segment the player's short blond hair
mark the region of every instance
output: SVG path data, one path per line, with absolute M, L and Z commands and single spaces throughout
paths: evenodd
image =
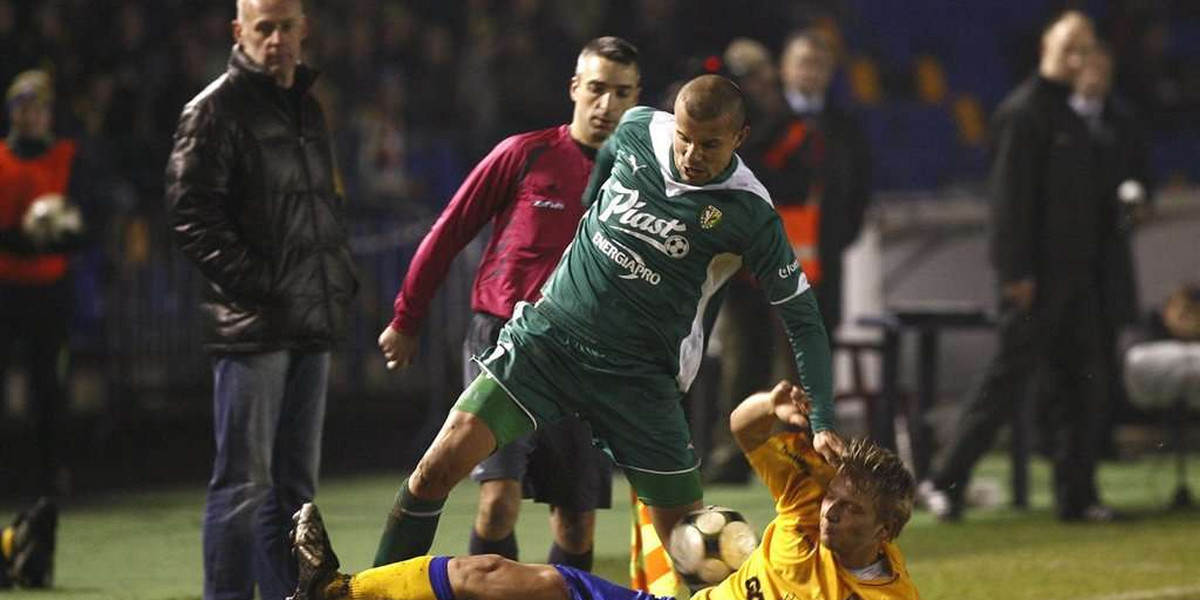
M 877 516 L 888 531 L 889 539 L 896 539 L 912 515 L 915 490 L 915 482 L 911 473 L 896 454 L 865 439 L 855 439 L 850 441 L 842 455 L 837 474 L 847 479 L 854 490 L 870 499 L 874 504 Z

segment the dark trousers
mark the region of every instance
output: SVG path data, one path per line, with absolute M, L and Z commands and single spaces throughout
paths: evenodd
M 0 284 L 0 377 L 7 378 L 13 357 L 19 352 L 30 382 L 29 406 L 35 427 L 39 458 L 39 494 L 53 494 L 60 458 L 57 434 L 66 400 L 66 375 L 68 368 L 68 323 L 71 316 L 69 287 L 62 281 L 47 285 L 22 285 Z
M 1002 308 L 998 326 L 998 348 L 982 381 L 964 409 L 940 464 L 931 477 L 935 486 L 945 489 L 965 490 L 972 467 L 991 446 L 999 429 L 1010 421 L 1017 404 L 1029 395 L 1028 384 L 1033 383 L 1038 401 L 1034 409 L 1036 425 L 1047 433 L 1048 448 L 1054 461 L 1054 491 L 1059 517 L 1077 517 L 1087 506 L 1098 501 L 1094 477 L 1100 432 L 1106 408 L 1107 378 L 1102 310 L 1095 287 L 1067 282 L 1051 286 L 1040 286 L 1033 310 L 1027 312 L 1006 304 Z

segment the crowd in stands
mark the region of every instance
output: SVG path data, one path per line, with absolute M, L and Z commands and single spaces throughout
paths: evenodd
M 579 45 L 600 34 L 620 35 L 640 46 L 645 103 L 661 105 L 673 83 L 706 70 L 720 70 L 721 49 L 734 37 L 753 37 L 777 52 L 788 32 L 813 25 L 831 34 L 842 65 L 831 92 L 860 114 L 873 152 L 875 189 L 884 192 L 978 185 L 985 170 L 987 121 L 998 99 L 1033 70 L 1039 30 L 1059 8 L 1080 7 L 1095 17 L 1117 60 L 1117 86 L 1154 128 L 1154 166 L 1163 184 L 1200 182 L 1200 18 L 1200 5 L 1183 0 L 952 2 L 945 0 L 911 0 L 900 5 L 863 0 L 713 2 L 709 0 L 546 0 L 437 2 L 433 1 L 313 0 L 306 4 L 314 25 L 306 47 L 306 61 L 324 72 L 317 90 L 331 122 L 353 222 L 405 222 L 436 215 L 472 163 L 505 135 L 567 120 L 566 83 Z M 150 266 L 171 252 L 163 215 L 163 169 L 181 107 L 227 66 L 235 1 L 197 2 L 186 0 L 0 0 L 0 81 L 8 82 L 21 70 L 43 67 L 55 77 L 59 133 L 76 138 L 93 164 L 91 214 L 100 216 L 103 244 L 78 259 L 77 278 L 94 285 L 112 274 Z M 99 294 L 85 294 L 76 311 L 98 329 L 109 310 Z M 394 258 L 379 270 L 404 267 Z M 170 280 L 153 283 L 170 293 Z M 382 256 L 385 244 L 375 244 L 372 251 Z M 395 290 L 379 289 L 381 299 Z
M 639 44 L 644 59 L 644 101 L 657 102 L 672 82 L 697 72 L 735 36 L 751 36 L 776 49 L 788 31 L 815 24 L 835 33 L 846 69 L 833 89 L 861 111 L 879 164 L 876 177 L 879 189 L 928 189 L 979 177 L 987 117 L 994 104 L 1033 66 L 1038 30 L 1056 9 L 1077 4 L 1096 17 L 1118 60 L 1118 87 L 1157 128 L 1156 163 L 1161 175 L 1183 181 L 1200 179 L 1186 155 L 1195 148 L 1200 122 L 1200 7 L 1181 0 L 1157 2 L 1032 0 L 974 3 L 919 0 L 899 6 L 862 0 L 755 1 L 737 4 L 670 0 L 524 0 L 516 2 L 342 1 L 315 0 L 308 6 L 316 24 L 307 47 L 307 60 L 325 72 L 320 92 L 333 118 L 342 168 L 354 205 L 391 211 L 436 210 L 452 191 L 466 166 L 504 135 L 564 120 L 564 73 L 571 72 L 575 47 L 594 36 L 611 32 Z M 182 105 L 226 66 L 234 2 L 67 0 L 31 3 L 0 0 L 0 79 L 7 82 L 22 69 L 44 66 L 56 75 L 62 131 L 90 142 L 103 162 L 113 210 L 158 211 L 164 157 Z

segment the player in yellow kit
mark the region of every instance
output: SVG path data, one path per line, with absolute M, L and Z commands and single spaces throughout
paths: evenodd
M 769 392 L 752 395 L 731 414 L 731 429 L 755 472 L 765 482 L 775 501 L 777 516 L 765 529 L 760 545 L 746 562 L 719 585 L 699 591 L 692 600 L 779 600 L 816 597 L 832 600 L 919 599 L 895 540 L 911 516 L 915 483 L 900 459 L 889 451 L 859 439 L 849 445 L 837 470 L 830 466 L 813 449 L 805 432 L 775 432 L 777 422 L 800 424 L 804 419 L 799 389 L 783 382 Z
M 915 483 L 895 454 L 862 440 L 854 440 L 843 453 L 838 467 L 832 467 L 813 449 L 807 431 L 807 403 L 800 388 L 783 381 L 770 390 L 748 397 L 730 416 L 734 436 L 775 500 L 777 516 L 766 528 L 760 545 L 743 565 L 720 584 L 699 591 L 692 600 L 795 600 L 820 597 L 829 600 L 892 600 L 920 598 L 895 541 L 911 515 Z M 295 544 L 301 578 L 294 600 L 656 600 L 654 596 L 619 586 L 595 576 L 566 566 L 522 564 L 495 556 L 447 557 L 421 557 L 349 575 L 337 573 L 338 564 L 316 507 L 307 503 L 296 516 Z M 793 430 L 780 431 L 782 423 Z

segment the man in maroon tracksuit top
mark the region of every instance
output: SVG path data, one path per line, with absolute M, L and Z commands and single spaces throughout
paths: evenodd
M 635 105 L 640 91 L 636 48 L 621 38 L 603 37 L 590 41 L 581 51 L 568 91 L 575 107 L 570 124 L 512 136 L 501 142 L 475 167 L 420 245 L 395 301 L 395 316 L 378 340 L 390 368 L 407 366 L 417 352 L 420 329 L 430 303 L 456 255 L 491 220 L 494 232 L 479 265 L 472 295 L 474 314 L 465 343 L 464 386 L 478 376 L 478 368 L 469 358 L 493 347 L 500 330 L 519 301 L 534 301 L 572 239 L 584 210 L 582 199 L 597 149 L 606 141 L 627 109 Z M 470 542 L 470 554 L 499 554 L 514 560 L 518 558 L 514 528 L 523 494 L 551 506 L 550 520 L 555 540 L 547 562 L 591 570 L 595 508 L 611 506 L 611 478 L 604 458 L 592 445 L 589 427 L 577 419 L 569 419 L 501 449 L 475 469 L 471 477 L 481 483 L 480 505 Z

